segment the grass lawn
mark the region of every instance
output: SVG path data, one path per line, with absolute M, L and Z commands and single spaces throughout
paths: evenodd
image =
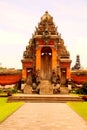
M 4 121 L 5 119 L 15 111 L 25 103 L 22 102 L 17 102 L 7 103 L 7 98 L 0 98 L 0 122 Z
M 70 103 L 66 103 L 74 110 L 81 116 L 86 120 L 87 120 L 87 102 L 68 102 Z

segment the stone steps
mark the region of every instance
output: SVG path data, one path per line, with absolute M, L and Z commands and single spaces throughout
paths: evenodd
M 62 102 L 60 103 L 68 102 L 72 102 L 70 101 L 75 102 L 79 102 L 83 101 L 81 97 L 77 96 L 63 95 L 30 95 L 28 94 L 26 95 L 22 94 L 24 95 L 12 96 L 8 97 L 8 102 L 15 102 L 13 101 L 17 102 L 15 101 L 21 101 L 35 103 L 42 103 L 40 102 L 45 103 L 55 103 Z
M 68 94 L 69 92 L 68 88 L 64 86 L 61 86 L 60 89 L 60 94 Z
M 53 89 L 51 83 L 50 84 L 49 80 L 42 80 L 39 87 L 40 89 L 40 95 L 48 95 L 53 94 Z

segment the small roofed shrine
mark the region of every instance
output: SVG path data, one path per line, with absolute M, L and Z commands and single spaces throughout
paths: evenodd
M 21 60 L 22 64 L 22 79 L 27 80 L 28 76 L 30 80 L 32 78 L 34 79 L 29 81 L 29 84 L 31 84 L 31 81 L 37 80 L 33 78 L 35 77 L 34 76 L 38 77 L 36 78 L 42 80 L 48 80 L 53 81 L 51 80 L 59 79 L 61 84 L 65 84 L 67 79 L 70 79 L 70 63 L 71 65 L 70 55 L 66 48 L 64 44 L 64 40 L 61 38 L 61 34 L 59 33 L 57 28 L 54 23 L 53 18 L 50 14 L 46 11 L 44 15 L 41 18 L 40 22 L 39 22 L 37 27 L 35 27 L 35 31 L 32 37 L 29 41 L 29 44 L 27 45 L 25 50 L 23 54 L 23 59 Z M 53 79 L 51 78 L 56 77 Z

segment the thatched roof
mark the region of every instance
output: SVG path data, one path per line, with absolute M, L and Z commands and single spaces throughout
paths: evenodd
M 78 70 L 71 70 L 71 74 L 82 75 L 87 75 L 87 70 L 80 69 Z
M 21 74 L 21 70 L 17 70 L 13 68 L 9 69 L 5 68 L 0 68 L 0 75 L 5 74 L 3 75 L 10 74 Z

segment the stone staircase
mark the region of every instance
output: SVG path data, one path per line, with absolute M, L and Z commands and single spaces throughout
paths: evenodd
M 63 86 L 60 87 L 60 93 L 58 94 L 53 94 L 53 84 L 52 84 L 47 80 L 42 80 L 40 84 L 39 85 L 39 90 L 40 88 L 39 94 L 31 94 L 33 93 L 29 94 L 28 93 L 24 94 L 21 94 L 13 96 L 9 96 L 8 98 L 8 102 L 19 101 L 29 102 L 33 103 L 34 101 L 34 103 L 38 102 L 42 103 L 40 102 L 44 103 L 42 102 L 47 103 L 55 103 L 62 102 L 60 103 L 72 101 L 79 102 L 83 101 L 81 97 L 77 96 L 73 96 L 69 95 L 69 91 L 67 87 Z M 27 88 L 26 91 L 28 91 Z
M 81 97 L 77 96 L 67 95 L 63 94 L 55 95 L 40 95 L 32 94 L 34 95 L 26 94 L 18 94 L 20 95 L 10 96 L 8 98 L 8 102 L 15 102 L 20 101 L 34 103 L 58 103 L 73 102 L 82 102 L 83 101 Z
M 40 90 L 40 95 L 49 95 L 53 94 L 53 88 L 50 82 L 48 81 L 50 80 L 41 80 L 41 82 L 39 86 Z

